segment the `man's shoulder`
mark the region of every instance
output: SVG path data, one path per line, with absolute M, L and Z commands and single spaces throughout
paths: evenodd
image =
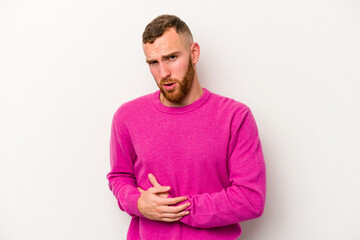
M 251 110 L 249 106 L 242 102 L 234 99 L 230 97 L 226 97 L 218 94 L 213 93 L 213 101 L 214 107 L 215 105 L 217 109 L 217 113 L 225 122 L 229 122 L 230 124 L 234 124 L 234 129 L 241 126 L 242 122 L 246 119 L 253 119 L 253 115 Z M 254 123 L 254 120 L 250 120 L 253 121 Z
M 215 93 L 212 92 L 213 105 L 214 104 L 215 104 L 221 109 L 224 111 L 239 112 L 245 111 L 249 111 L 250 109 L 246 104 L 238 100 L 233 99 L 235 98 L 228 97 Z
M 133 99 L 123 103 L 118 108 L 114 114 L 114 116 L 119 118 L 133 115 L 137 114 L 141 114 L 145 111 L 149 109 L 149 108 L 152 104 L 152 102 L 155 92 L 150 93 Z

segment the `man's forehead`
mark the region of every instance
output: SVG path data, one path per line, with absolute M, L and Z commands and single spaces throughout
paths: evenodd
M 175 52 L 185 51 L 185 42 L 182 36 L 178 35 L 175 30 L 176 29 L 169 29 L 161 36 L 157 38 L 154 42 L 155 43 L 149 43 L 143 44 L 143 47 L 146 58 L 151 58 L 165 56 Z

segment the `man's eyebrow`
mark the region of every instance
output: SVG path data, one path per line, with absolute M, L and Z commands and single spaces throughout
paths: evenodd
M 146 58 L 146 63 L 149 64 L 157 60 L 147 59 Z
M 169 57 L 174 55 L 178 55 L 181 53 L 179 52 L 175 52 L 162 56 L 162 58 L 169 58 Z
M 166 58 L 170 58 L 169 57 L 174 55 L 178 55 L 181 53 L 177 51 L 178 52 L 173 52 L 169 54 L 164 55 L 161 57 L 162 59 Z M 149 63 L 147 64 L 158 61 L 154 59 L 146 59 L 146 63 Z

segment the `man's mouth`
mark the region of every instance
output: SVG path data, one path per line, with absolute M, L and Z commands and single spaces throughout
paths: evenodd
M 175 84 L 175 82 L 171 83 L 163 84 L 166 86 L 173 86 L 171 85 Z

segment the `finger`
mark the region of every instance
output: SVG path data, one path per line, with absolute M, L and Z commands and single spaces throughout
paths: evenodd
M 139 187 L 136 188 L 140 191 L 138 192 L 142 193 L 146 191 L 144 190 Z
M 158 219 L 161 221 L 168 222 L 175 222 L 180 220 L 182 218 L 180 217 L 178 218 L 162 218 Z
M 187 200 L 187 197 L 181 196 L 183 197 L 169 198 L 163 199 L 161 200 L 161 204 L 168 205 L 173 205 L 184 201 Z
M 156 196 L 163 198 L 167 198 L 169 195 L 169 193 L 167 192 L 163 193 L 156 194 L 158 195 Z
M 160 193 L 168 192 L 170 189 L 170 187 L 168 186 L 163 186 L 159 187 L 154 187 L 150 188 L 151 193 L 155 194 Z
M 190 206 L 190 203 L 186 203 L 178 206 L 165 206 L 161 208 L 161 211 L 164 213 L 179 213 L 183 211 Z
M 148 177 L 151 183 L 154 187 L 161 187 L 161 186 L 158 182 L 156 178 L 153 174 L 150 173 L 149 175 L 148 173 Z
M 189 214 L 189 211 L 182 211 L 184 212 L 176 213 L 165 213 L 161 215 L 161 218 L 171 218 L 173 219 L 180 218 Z

